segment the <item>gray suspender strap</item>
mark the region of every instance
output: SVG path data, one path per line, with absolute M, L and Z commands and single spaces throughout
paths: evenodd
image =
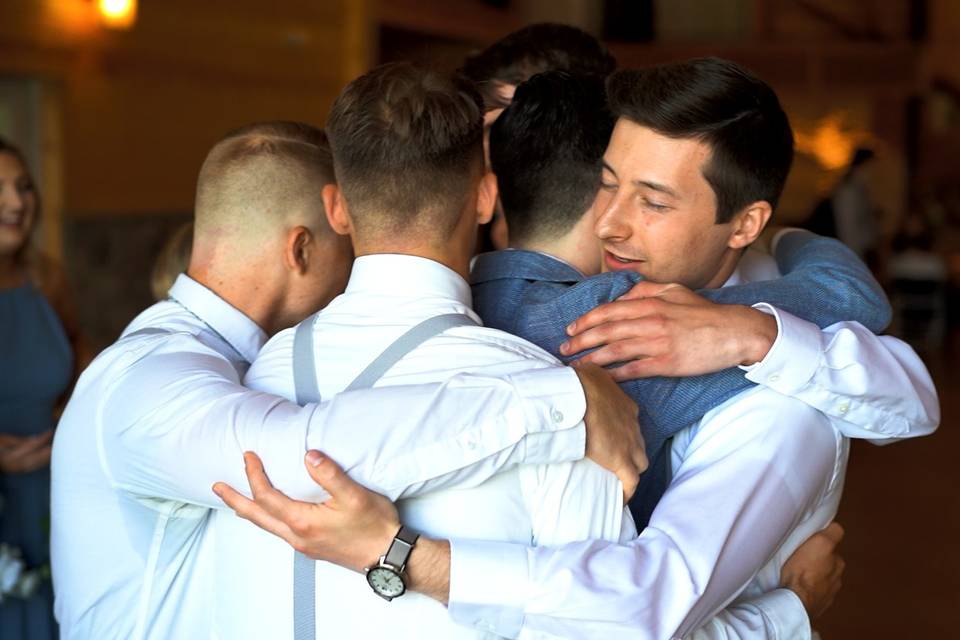
M 171 330 L 153 327 L 147 327 L 121 336 L 121 339 L 126 339 L 128 338 L 150 335 L 173 334 Z
M 402 335 L 376 358 L 373 362 L 364 369 L 344 391 L 348 391 L 371 388 L 391 367 L 408 353 L 430 338 L 450 328 L 467 325 L 477 325 L 478 323 L 468 316 L 461 314 L 446 314 L 430 318 L 415 326 Z
M 294 640 L 312 640 L 315 636 L 315 565 L 314 560 L 296 550 L 294 554 L 293 578 Z M 300 322 L 295 331 L 293 350 L 293 370 L 297 404 L 319 403 L 321 399 L 316 375 L 313 334 L 313 326 L 317 313 Z
M 479 324 L 466 314 L 446 314 L 427 319 L 412 328 L 398 338 L 355 378 L 345 390 L 350 391 L 370 388 L 397 362 L 428 339 L 453 327 Z M 294 640 L 314 640 L 316 633 L 315 610 L 315 562 L 299 552 L 295 552 L 293 581 L 294 595 Z M 293 362 L 294 380 L 298 405 L 320 401 L 320 397 L 314 357 L 313 336 L 315 313 L 297 326 L 294 339 Z
M 304 320 L 296 327 L 293 348 L 293 371 L 297 404 L 304 405 L 310 403 L 319 403 L 321 399 L 316 376 L 313 334 L 313 326 L 317 314 L 315 313 Z

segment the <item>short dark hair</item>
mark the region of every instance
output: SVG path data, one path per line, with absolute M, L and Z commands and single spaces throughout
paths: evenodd
M 563 236 L 580 220 L 595 198 L 599 187 L 602 159 L 614 125 L 614 118 L 607 107 L 603 79 L 599 76 L 575 75 L 557 70 L 536 75 L 518 87 L 512 103 L 500 116 L 491 128 L 490 153 L 492 168 L 497 176 L 501 201 L 512 239 L 522 242 L 535 238 L 553 239 Z
M 703 169 L 703 175 L 714 191 L 717 201 L 716 223 L 726 223 L 742 208 L 755 201 L 767 201 L 775 209 L 793 160 L 794 139 L 788 118 L 771 87 L 734 62 L 717 58 L 700 58 L 641 70 L 620 70 L 609 77 L 607 85 L 608 98 L 614 115 L 634 122 L 669 137 L 699 139 L 711 147 L 711 155 Z
M 606 76 L 616 68 L 616 60 L 599 40 L 587 33 L 573 26 L 551 23 L 540 23 L 527 26 L 504 37 L 477 54 L 468 57 L 462 69 L 463 74 L 476 84 L 483 97 L 486 110 L 506 107 L 507 103 L 497 92 L 498 84 L 518 85 L 536 74 L 551 70 L 562 70 L 576 73 Z
M 334 102 L 326 127 L 333 153 L 337 180 L 351 211 L 354 222 L 361 229 L 399 232 L 420 221 L 450 233 L 458 221 L 453 215 L 461 212 L 472 180 L 482 171 L 482 114 L 480 97 L 468 80 L 403 62 L 380 66 L 351 82 Z

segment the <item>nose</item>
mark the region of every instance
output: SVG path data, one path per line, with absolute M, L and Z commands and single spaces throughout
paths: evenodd
M 620 203 L 619 197 L 614 197 L 610 202 L 606 209 L 599 212 L 596 219 L 595 226 L 595 234 L 600 240 L 609 241 L 621 241 L 627 239 L 630 235 L 630 229 L 625 216 L 624 208 Z
M 24 205 L 24 198 L 15 185 L 9 184 L 4 184 L 0 183 L 0 204 L 6 209 L 17 211 L 22 209 Z

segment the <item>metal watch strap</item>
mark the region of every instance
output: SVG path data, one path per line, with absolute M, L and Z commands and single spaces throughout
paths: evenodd
M 397 568 L 402 571 L 416 542 L 419 538 L 419 534 L 405 526 L 401 526 L 383 559 L 382 563 Z

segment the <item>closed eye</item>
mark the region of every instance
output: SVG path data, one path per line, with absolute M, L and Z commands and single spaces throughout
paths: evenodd
M 655 211 L 662 212 L 666 211 L 673 208 L 668 205 L 658 202 L 644 198 L 644 205 L 651 209 Z

